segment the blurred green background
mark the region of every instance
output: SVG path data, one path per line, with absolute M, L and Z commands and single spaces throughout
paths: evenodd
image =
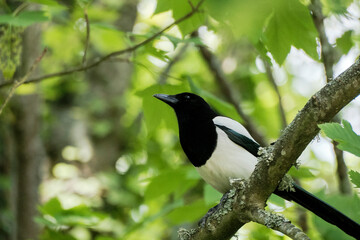
M 182 151 L 179 142 L 175 115 L 169 107 L 152 97 L 156 93 L 175 93 L 190 91 L 201 95 L 220 113 L 238 120 L 248 127 L 253 123 L 260 136 L 257 140 L 267 144 L 275 141 L 283 129 L 316 91 L 352 64 L 360 52 L 360 1 L 356 0 L 250 0 L 203 1 L 195 0 L 58 0 L 0 1 L 0 104 L 4 103 L 13 82 L 25 75 L 45 46 L 48 50 L 36 69 L 27 80 L 32 80 L 45 75 L 39 82 L 21 85 L 0 116 L 0 239 L 76 239 L 80 240 L 143 239 L 177 239 L 177 230 L 181 227 L 189 228 L 197 226 L 197 221 L 222 198 L 220 194 L 203 182 Z M 290 172 L 305 188 L 338 208 L 360 222 L 359 191 L 349 182 L 347 174 L 339 175 L 333 146 L 328 138 L 320 134 L 309 146 L 300 158 L 301 165 L 299 171 L 294 168 Z M 295 205 L 271 196 L 268 208 L 284 215 L 306 231 L 312 239 L 350 239 L 339 230 Z M 238 239 L 289 239 L 259 224 L 249 223 L 238 232 Z M 194 10 L 199 10 L 188 18 L 133 50 L 114 56 L 92 68 L 75 70 L 92 64 L 108 54 L 135 46 Z M 360 100 L 356 99 L 340 113 L 340 118 L 348 120 L 357 133 L 360 129 Z M 359 157 L 345 152 L 344 156 L 348 169 L 360 170 Z M 52 77 L 46 74 L 62 73 Z

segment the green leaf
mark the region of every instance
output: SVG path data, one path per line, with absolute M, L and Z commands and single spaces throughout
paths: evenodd
M 6 26 L 0 26 L 0 49 L 1 47 L 0 56 L 0 71 L 2 71 L 3 77 L 7 80 L 12 78 L 17 68 L 21 64 L 22 42 L 22 37 L 23 27 L 17 27 L 8 25 Z
M 188 91 L 188 87 L 186 83 L 179 85 L 171 85 L 167 84 L 165 85 L 155 84 L 143 90 L 138 92 L 137 95 L 141 97 L 143 101 L 143 107 L 145 123 L 148 131 L 148 135 L 151 136 L 155 131 L 160 126 L 161 122 L 164 122 L 168 128 L 172 129 L 178 133 L 178 129 L 177 122 L 173 109 L 166 104 L 153 97 L 153 95 L 158 93 L 171 94 L 175 94 Z
M 198 220 L 207 212 L 208 208 L 204 202 L 204 200 L 199 200 L 192 203 L 178 208 L 167 215 L 174 224 L 178 224 L 186 222 L 193 222 Z
M 68 233 L 64 233 L 59 231 L 49 229 L 45 229 L 43 233 L 41 234 L 40 239 L 41 240 L 50 240 L 48 239 L 55 240 L 76 240 L 76 238 L 75 238 L 69 234 Z
M 273 65 L 271 61 L 271 59 L 267 54 L 267 50 L 264 45 L 264 44 L 261 40 L 259 41 L 254 45 L 262 59 L 263 59 L 271 66 Z
M 106 215 L 99 213 L 95 212 L 91 209 L 85 205 L 81 205 L 68 209 L 63 209 L 60 202 L 57 198 L 53 198 L 43 205 L 38 208 L 43 215 L 44 216 L 37 217 L 36 221 L 47 226 L 51 228 L 55 228 L 61 226 L 86 226 L 84 227 L 92 226 L 99 223 Z
M 276 205 L 280 207 L 286 207 L 285 200 L 282 198 L 274 194 L 272 194 L 269 199 L 269 200 L 271 203 Z
M 102 138 L 109 134 L 112 130 L 113 129 L 112 126 L 111 122 L 109 120 L 103 119 L 105 120 L 99 120 L 93 123 L 91 127 L 91 130 L 94 135 L 98 137 Z
M 167 61 L 171 59 L 165 54 L 168 53 L 162 50 L 160 50 L 148 44 L 146 46 L 145 44 L 146 52 L 149 54 L 165 62 L 169 62 Z
M 37 3 L 40 4 L 53 7 L 61 7 L 63 6 L 54 0 L 27 0 L 27 2 Z
M 327 123 L 319 125 L 319 128 L 324 131 L 325 134 L 330 138 L 339 143 L 337 146 L 340 150 L 347 151 L 355 155 L 360 157 L 360 136 L 355 133 L 352 129 L 352 127 L 350 123 L 345 120 L 342 121 L 342 126 L 338 123 Z
M 21 26 L 25 27 L 31 25 L 35 23 L 44 22 L 49 20 L 49 18 L 44 11 L 25 11 L 16 16 L 11 15 L 13 14 L 8 14 L 0 15 L 0 23 L 9 24 L 15 26 Z
M 64 209 L 62 213 L 54 216 L 58 223 L 58 224 L 62 225 L 73 226 L 86 226 L 84 227 L 92 226 L 98 224 L 101 220 L 105 218 L 105 215 L 100 213 L 95 212 L 88 207 L 84 205 L 80 205 L 66 210 L 65 211 Z
M 265 32 L 266 39 L 265 42 L 268 49 L 271 53 L 275 60 L 281 65 L 290 51 L 291 47 L 291 40 L 288 34 L 285 33 L 283 29 L 285 24 L 283 20 L 280 16 L 281 15 L 277 14 L 273 16 L 268 25 Z
M 192 11 L 192 7 L 189 2 L 189 1 L 193 4 L 191 5 L 196 6 L 200 0 L 157 0 L 157 7 L 155 11 L 155 14 L 171 10 L 172 12 L 173 18 L 176 20 L 181 18 L 186 15 Z M 187 19 L 178 24 L 178 26 L 183 36 L 184 36 L 196 30 L 200 25 L 204 23 L 204 14 L 200 11 L 201 12 L 197 12 Z
M 264 39 L 264 43 L 273 56 L 276 61 L 281 65 L 290 51 L 292 45 L 299 49 L 303 49 L 306 53 L 314 59 L 318 61 L 317 45 L 316 41 L 317 33 L 309 12 L 307 8 L 297 0 L 276 0 L 273 14 L 265 31 Z
M 347 54 L 354 44 L 352 40 L 352 35 L 353 31 L 352 30 L 348 30 L 350 31 L 345 32 L 341 37 L 336 40 L 336 44 L 338 48 L 342 51 L 343 54 Z
M 135 224 L 129 227 L 126 231 L 123 239 L 127 239 L 125 237 L 129 234 L 139 229 L 143 228 L 146 224 L 154 221 L 160 218 L 162 218 L 170 212 L 184 205 L 183 200 L 180 200 L 180 199 L 165 205 L 160 211 L 155 214 L 144 218 L 142 221 Z
M 297 169 L 294 167 L 292 167 L 288 172 L 292 177 L 300 179 L 303 178 L 312 178 L 316 177 L 310 172 L 311 168 L 303 167 L 299 167 L 301 168 Z
M 206 100 L 215 111 L 217 111 L 223 115 L 234 119 L 239 121 L 241 120 L 234 106 L 224 101 L 207 91 L 197 86 L 193 80 L 188 76 L 188 81 L 192 92 L 196 93 L 197 94 L 206 99 Z
M 272 9 L 273 2 L 266 0 L 244 0 L 240 1 L 236 0 L 225 0 L 221 1 L 217 0 L 206 0 L 205 3 L 206 8 L 208 11 L 210 16 L 214 18 L 222 24 L 227 28 L 230 27 L 234 34 L 237 38 L 241 38 L 245 36 L 250 38 L 250 40 L 254 43 L 258 42 L 263 30 L 265 22 L 271 13 Z
M 349 170 L 349 175 L 352 183 L 355 184 L 356 188 L 360 188 L 360 173 L 356 171 L 351 170 L 350 172 Z
M 207 184 L 205 184 L 204 187 L 204 200 L 207 206 L 208 205 L 216 205 L 214 204 L 218 203 L 222 196 L 222 194 L 217 191 L 211 186 Z
M 348 12 L 347 9 L 353 1 L 354 0 L 321 0 L 321 2 L 323 6 L 323 11 L 325 15 L 329 15 L 329 13 L 333 13 L 339 15 L 345 15 L 345 17 Z
M 39 211 L 43 214 L 55 215 L 59 213 L 63 210 L 60 201 L 57 199 L 59 198 L 53 198 L 51 199 L 43 205 L 41 206 L 39 206 Z
M 146 200 L 152 200 L 155 198 L 173 193 L 175 193 L 179 197 L 190 188 L 194 186 L 199 180 L 188 178 L 187 172 L 190 167 L 184 167 L 182 168 L 172 169 L 163 172 L 157 176 L 152 178 L 150 183 L 147 187 L 145 192 L 145 196 Z
M 169 39 L 174 46 L 175 49 L 179 43 L 193 43 L 197 45 L 204 45 L 199 37 L 194 37 L 183 39 L 178 38 L 167 34 L 162 34 Z
M 172 10 L 173 5 L 172 0 L 167 0 L 169 1 L 163 0 L 157 0 L 157 4 L 154 14 L 156 14 Z

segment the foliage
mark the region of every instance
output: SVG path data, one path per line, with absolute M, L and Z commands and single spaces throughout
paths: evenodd
M 48 17 L 46 16 L 44 11 L 24 11 L 15 16 L 12 14 L 5 14 L 0 16 L 0 23 L 7 24 L 11 26 L 18 26 L 25 27 L 31 25 L 35 23 L 47 21 Z
M 359 223 L 360 220 L 359 216 L 360 210 L 360 200 L 357 195 L 349 196 L 332 195 L 332 196 L 325 196 L 323 191 L 319 193 L 318 192 L 317 196 L 324 200 L 332 206 L 344 213 L 352 219 Z M 333 240 L 338 239 L 351 239 L 353 238 L 348 236 L 339 230 L 335 227 L 326 223 L 326 222 L 319 218 L 320 217 L 314 216 L 314 223 L 316 227 L 324 238 L 325 239 Z
M 349 173 L 349 175 L 351 179 L 351 180 L 355 185 L 358 188 L 360 188 L 360 173 L 356 171 L 351 170 Z
M 38 207 L 39 215 L 35 221 L 43 228 L 39 239 L 94 239 L 99 240 L 122 239 L 170 239 L 181 225 L 187 224 L 195 226 L 199 219 L 220 200 L 221 195 L 201 180 L 196 170 L 190 165 L 180 147 L 175 114 L 170 108 L 153 97 L 157 93 L 173 94 L 188 91 L 202 95 L 219 113 L 246 123 L 239 115 L 235 105 L 225 100 L 233 97 L 269 142 L 275 141 L 282 129 L 279 106 L 284 109 L 287 121 L 291 120 L 311 95 L 321 86 L 322 66 L 319 62 L 319 48 L 318 33 L 308 7 L 310 1 L 290 0 L 249 0 L 237 1 L 199 0 L 117 1 L 72 1 L 32 0 L 9 6 L 0 14 L 0 70 L 6 80 L 0 79 L 0 84 L 10 82 L 21 61 L 22 32 L 35 24 L 42 25 L 42 44 L 50 50 L 41 63 L 42 74 L 63 73 L 36 83 L 23 85 L 17 91 L 18 95 L 37 94 L 41 100 L 41 138 L 49 162 L 41 167 L 46 173 L 39 189 L 42 201 Z M 315 140 L 300 159 L 303 163 L 299 169 L 292 168 L 289 174 L 300 181 L 310 192 L 317 192 L 325 187 L 323 183 L 327 181 L 331 197 L 321 191 L 319 196 L 358 219 L 359 196 L 341 197 L 335 189 L 334 167 L 329 148 L 318 146 Z M 360 156 L 359 139 L 348 122 L 343 120 L 343 125 L 328 123 L 319 126 L 327 136 L 339 142 L 338 148 Z M 352 51 L 359 49 L 359 32 L 353 27 L 339 28 L 332 44 L 343 58 L 350 58 Z M 191 12 L 201 2 L 200 8 L 193 15 L 132 51 L 111 58 L 92 68 L 67 74 L 62 72 L 82 66 L 88 66 L 107 55 L 131 47 L 153 36 L 172 22 Z M 308 219 L 311 239 L 345 239 L 341 232 L 315 217 Z M 335 19 L 343 20 L 350 5 L 358 3 L 347 0 L 336 1 L 322 0 L 323 12 Z M 254 239 L 285 239 L 272 230 L 255 224 L 247 224 L 239 236 Z M 208 49 L 218 58 L 217 64 L 234 96 L 229 96 L 222 84 L 217 81 L 216 74 L 199 52 L 199 45 Z M 271 210 L 280 211 L 295 223 L 298 219 L 297 209 L 278 197 L 272 195 L 269 206 Z M 9 108 L 0 121 L 10 129 L 16 119 L 16 108 Z M 356 187 L 360 188 L 359 171 L 350 171 L 349 176 Z M 266 63 L 272 68 L 277 89 L 270 83 L 265 67 Z M 359 161 L 349 158 L 349 169 L 360 169 Z M 36 3 L 39 10 L 30 10 L 23 5 Z M 3 142 L 0 146 L 0 158 L 6 151 Z M 10 189 L 2 186 L 3 179 L 0 175 L 0 189 Z M 6 91 L 2 91 L 0 99 L 6 98 Z M 191 34 L 200 27 L 198 36 Z M 0 226 L 10 233 L 12 228 Z M 88 36 L 89 48 L 84 47 Z M 87 23 L 91 32 L 87 37 Z M 0 141 L 6 138 L 0 132 Z M 280 103 L 277 90 L 283 99 Z M 85 11 L 90 21 L 85 21 Z M 318 79 L 311 80 L 314 74 Z
M 20 36 L 23 30 L 19 27 L 1 26 L 0 29 L 0 45 L 1 49 L 0 56 L 0 69 L 5 79 L 11 79 L 15 73 L 16 67 L 18 67 L 20 63 L 21 49 L 21 40 Z
M 335 141 L 339 143 L 337 146 L 339 149 L 350 152 L 351 153 L 360 157 L 360 136 L 355 133 L 352 128 L 351 124 L 345 120 L 342 121 L 342 127 L 340 124 L 336 123 L 327 123 L 319 125 L 320 128 L 324 131 L 326 135 Z

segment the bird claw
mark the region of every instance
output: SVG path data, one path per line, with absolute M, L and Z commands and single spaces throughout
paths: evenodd
M 217 205 L 209 209 L 207 213 L 206 212 L 205 216 L 202 217 L 198 223 L 199 226 L 203 228 L 204 228 L 209 217 L 215 212 L 216 212 L 219 207 L 220 204 L 217 204 Z
M 202 228 L 204 228 L 209 217 L 220 208 L 224 206 L 224 205 L 227 200 L 228 196 L 228 192 L 221 197 L 220 203 L 213 207 L 209 209 L 207 213 L 202 217 L 198 223 L 198 227 L 199 226 Z

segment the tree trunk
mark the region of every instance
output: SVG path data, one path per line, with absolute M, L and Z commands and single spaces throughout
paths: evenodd
M 114 168 L 116 160 L 120 157 L 121 151 L 125 146 L 127 142 L 126 139 L 127 137 L 119 122 L 125 111 L 119 104 L 123 99 L 123 95 L 130 83 L 133 72 L 133 65 L 128 62 L 118 62 L 105 62 L 96 68 L 92 69 L 88 71 L 86 77 L 90 82 L 91 89 L 89 98 L 95 98 L 100 99 L 105 102 L 106 110 L 99 116 L 92 116 L 92 118 L 101 121 L 108 121 L 111 127 L 111 131 L 103 137 L 97 138 L 93 138 L 94 148 L 94 158 L 90 163 L 91 169 L 94 171 L 99 171 Z M 127 32 L 131 31 L 135 23 L 137 12 L 137 1 L 127 0 L 119 10 L 119 17 L 115 24 L 121 31 Z
M 20 240 L 33 239 L 37 239 L 39 231 L 39 226 L 34 222 L 34 218 L 37 214 L 37 207 L 39 198 L 38 189 L 41 179 L 40 169 L 46 156 L 40 136 L 41 127 L 40 114 L 40 97 L 35 93 L 25 95 L 18 95 L 13 98 L 11 104 L 11 108 L 14 114 L 13 131 L 16 151 L 15 160 L 12 164 L 14 169 L 13 173 L 15 181 L 15 188 L 14 201 L 16 204 L 16 210 L 15 239 Z M 17 72 L 16 77 L 23 76 L 28 70 L 35 60 L 41 53 L 40 44 L 41 29 L 39 25 L 34 25 L 27 28 L 23 35 L 23 48 L 21 64 Z

